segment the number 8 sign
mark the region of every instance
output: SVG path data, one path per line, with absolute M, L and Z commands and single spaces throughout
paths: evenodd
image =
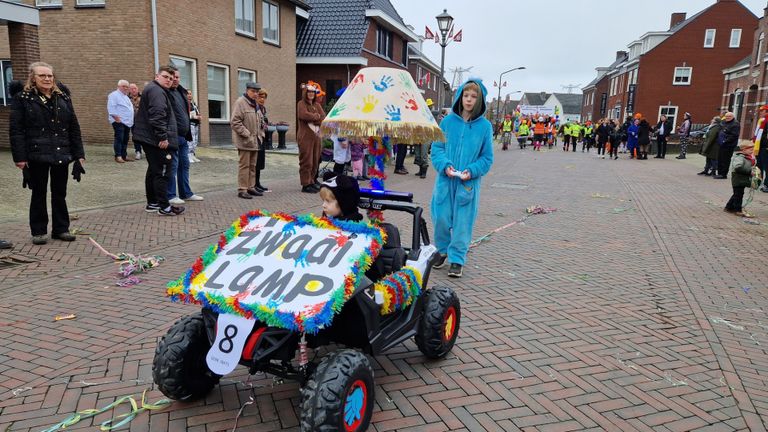
M 225 375 L 233 371 L 238 364 L 242 353 L 242 350 L 247 338 L 255 324 L 255 320 L 229 314 L 219 314 L 217 325 L 217 331 L 216 338 L 206 357 L 207 364 L 210 370 L 219 375 Z

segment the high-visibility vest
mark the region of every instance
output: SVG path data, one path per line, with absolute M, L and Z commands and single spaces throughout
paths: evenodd
M 530 131 L 530 130 L 527 124 L 522 122 L 518 130 L 518 135 L 521 136 L 525 136 L 529 135 Z
M 534 134 L 539 135 L 543 135 L 547 133 L 546 130 L 546 125 L 543 123 L 536 123 L 534 127 Z
M 505 120 L 502 125 L 502 128 L 503 132 L 511 132 L 513 127 L 513 122 L 510 120 Z

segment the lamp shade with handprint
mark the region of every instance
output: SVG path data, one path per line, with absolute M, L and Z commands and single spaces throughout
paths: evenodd
M 436 141 L 444 141 L 444 136 L 412 77 L 406 70 L 376 67 L 371 67 L 360 70 L 327 115 L 321 126 L 322 133 L 327 136 L 336 135 L 354 139 L 365 140 L 371 137 L 388 137 L 396 143 L 421 144 Z

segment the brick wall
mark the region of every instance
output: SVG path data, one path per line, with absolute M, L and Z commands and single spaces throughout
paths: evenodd
M 369 19 L 369 24 L 367 34 L 364 42 L 362 56 L 368 59 L 368 67 L 392 67 L 404 69 L 402 62 L 404 39 L 396 33 L 392 33 L 394 41 L 393 44 L 393 54 L 391 60 L 377 53 L 377 30 L 379 26 L 377 22 Z
M 723 86 L 722 70 L 731 67 L 752 52 L 751 37 L 757 25 L 757 19 L 750 11 L 734 0 L 720 0 L 704 13 L 640 58 L 638 82 L 635 109 L 650 118 L 656 118 L 660 106 L 667 105 L 678 106 L 677 120 L 679 124 L 684 112 L 691 112 L 694 123 L 705 123 L 720 111 Z M 674 67 L 689 66 L 693 68 L 690 86 L 673 85 Z M 732 28 L 742 28 L 742 40 L 739 48 L 728 48 Z M 715 48 L 703 48 L 705 29 L 716 29 Z
M 38 31 L 38 27 L 27 24 L 10 22 L 8 25 L 8 39 L 13 70 L 14 79 L 26 80 L 28 67 L 31 63 L 41 60 L 41 56 Z
M 8 29 L 7 25 L 2 25 L 0 28 L 0 59 L 10 59 L 10 46 L 9 42 Z
M 408 70 L 419 88 L 423 91 L 422 95 L 425 100 L 429 98 L 432 99 L 435 105 L 437 104 L 437 91 L 431 88 L 432 81 L 436 79 L 439 81 L 439 70 L 435 71 L 431 67 L 420 61 L 411 59 L 408 65 Z M 418 75 L 418 66 L 421 66 L 422 70 L 422 75 L 424 75 L 429 71 L 431 74 L 429 86 L 426 82 L 422 86 L 418 86 L 418 81 L 420 77 Z

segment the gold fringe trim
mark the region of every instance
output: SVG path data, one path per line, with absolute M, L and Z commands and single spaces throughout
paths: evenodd
M 441 129 L 436 125 L 430 125 L 423 123 L 395 122 L 387 121 L 374 122 L 366 121 L 343 121 L 324 121 L 321 125 L 321 131 L 324 136 L 329 136 L 335 134 L 349 139 L 363 141 L 371 137 L 378 137 L 389 136 L 392 143 L 413 144 L 424 144 L 434 142 L 445 142 L 445 137 Z

